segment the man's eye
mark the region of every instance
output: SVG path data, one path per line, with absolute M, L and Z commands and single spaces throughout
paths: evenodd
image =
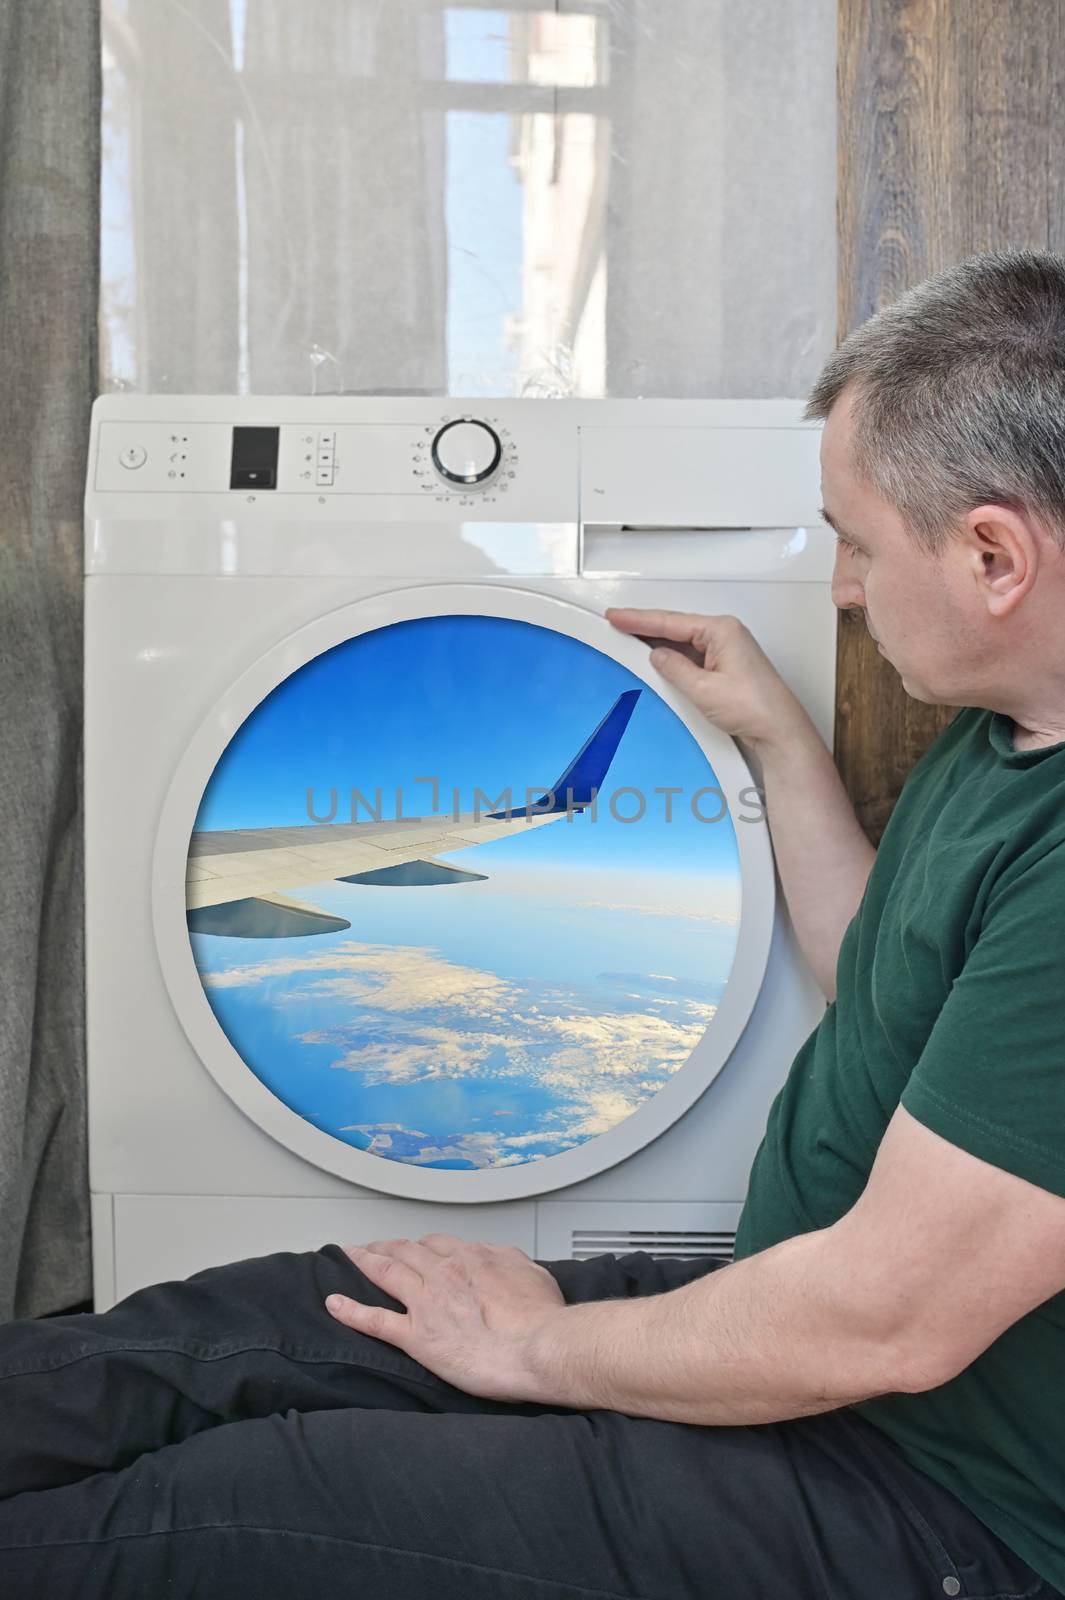
M 849 554 L 857 553 L 858 546 L 838 533 L 836 541 L 838 548 Z

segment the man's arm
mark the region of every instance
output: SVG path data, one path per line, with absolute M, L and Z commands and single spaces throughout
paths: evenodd
M 785 897 L 800 946 L 826 998 L 834 999 L 836 962 L 842 937 L 860 902 L 876 853 L 861 827 L 828 749 L 803 706 L 781 678 L 746 627 L 735 616 L 705 617 L 673 611 L 610 609 L 606 617 L 620 631 L 667 642 L 650 656 L 656 670 L 720 728 L 742 742 L 761 766 L 770 832 Z
M 854 1208 L 832 1227 L 801 1235 L 658 1297 L 570 1305 L 545 1320 L 530 1340 L 531 1398 L 548 1403 L 700 1424 L 756 1424 L 821 1412 L 888 1392 L 918 1392 L 939 1386 L 964 1369 L 1016 1320 L 1065 1288 L 1065 1200 L 951 1145 L 899 1108 L 889 1124 L 866 1189 Z
M 846 1253 L 832 1228 L 798 1236 L 660 1296 L 574 1305 L 543 1325 L 530 1352 L 534 1398 L 541 1402 L 700 1425 L 751 1425 L 826 1412 L 888 1392 L 916 1392 L 939 1382 L 905 1324 L 876 1299 L 864 1305 L 848 1275 Z
M 660 1296 L 566 1305 L 553 1275 L 518 1248 L 469 1243 L 443 1233 L 346 1247 L 357 1268 L 407 1309 L 398 1311 L 333 1294 L 325 1302 L 332 1315 L 353 1329 L 393 1344 L 448 1381 L 472 1394 L 705 1424 L 756 1424 L 820 1412 L 885 1393 L 929 1390 L 955 1377 L 1015 1321 L 1065 1288 L 1065 1198 L 984 1161 L 935 1134 L 899 1106 L 884 1135 L 865 1190 L 851 1210 L 832 1227 L 801 1235 Z
M 876 853 L 859 822 L 830 752 L 801 706 L 792 726 L 778 736 L 752 744 L 753 752 L 760 758 L 767 815 L 778 871 L 797 939 L 818 983 L 829 1001 L 836 997 L 836 966 L 842 938 L 861 901 Z

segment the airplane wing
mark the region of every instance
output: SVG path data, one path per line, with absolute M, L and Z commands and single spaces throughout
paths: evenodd
M 187 918 L 190 931 L 236 937 L 289 937 L 338 931 L 351 926 L 349 921 L 288 897 L 283 891 L 332 879 L 350 883 L 392 887 L 482 881 L 486 876 L 437 859 L 439 855 L 469 848 L 549 824 L 590 804 L 605 778 L 641 691 L 632 689 L 621 694 L 553 786 L 529 806 L 495 813 L 440 814 L 395 821 L 193 832 L 190 842 L 186 879 Z

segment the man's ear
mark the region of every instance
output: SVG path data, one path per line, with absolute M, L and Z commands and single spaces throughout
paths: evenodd
M 987 504 L 970 511 L 966 516 L 962 536 L 963 554 L 972 577 L 989 612 L 996 617 L 1007 617 L 1032 588 L 1039 565 L 1041 534 L 1027 512 L 1000 504 Z

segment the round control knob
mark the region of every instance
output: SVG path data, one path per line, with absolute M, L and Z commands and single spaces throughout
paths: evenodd
M 478 484 L 489 478 L 499 465 L 502 455 L 502 447 L 498 436 L 488 424 L 468 419 L 460 419 L 445 425 L 434 437 L 431 452 L 432 462 L 438 473 L 448 481 L 461 484 Z

